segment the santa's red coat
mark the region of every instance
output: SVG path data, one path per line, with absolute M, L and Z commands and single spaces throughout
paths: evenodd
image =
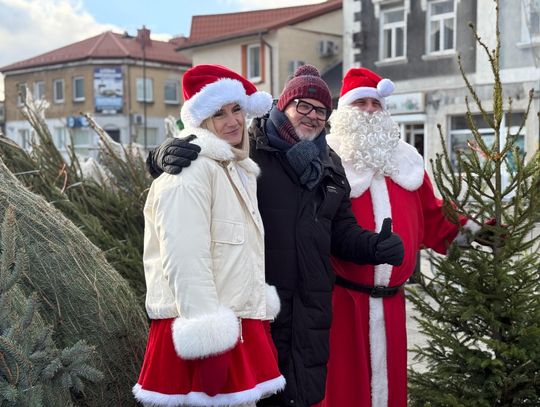
M 366 293 L 350 290 L 336 285 L 333 297 L 333 320 L 330 339 L 330 354 L 326 390 L 326 397 L 320 406 L 329 407 L 353 406 L 366 407 L 401 407 L 407 405 L 407 348 L 404 290 L 394 296 L 385 298 L 372 298 Z M 367 265 L 361 266 L 333 258 L 335 272 L 346 279 L 365 285 L 399 286 L 405 283 L 414 271 L 418 252 L 423 247 L 431 248 L 440 253 L 445 253 L 449 243 L 456 237 L 459 227 L 448 220 L 443 214 L 441 201 L 435 197 L 431 181 L 425 172 L 422 159 L 411 146 L 401 142 L 395 152 L 400 159 L 398 176 L 382 177 L 365 170 L 360 173 L 351 166 L 344 163 L 352 190 L 352 206 L 359 224 L 369 230 L 380 230 L 383 218 L 391 216 L 393 223 L 393 231 L 401 236 L 405 251 L 403 262 L 400 266 L 381 265 L 377 266 Z

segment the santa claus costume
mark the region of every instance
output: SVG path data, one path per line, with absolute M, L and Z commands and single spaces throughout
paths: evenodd
M 279 313 L 279 300 L 275 288 L 265 284 L 264 263 L 264 231 L 257 204 L 256 183 L 259 167 L 248 157 L 249 145 L 244 115 L 261 116 L 271 108 L 272 100 L 269 94 L 258 91 L 252 83 L 229 69 L 218 65 L 198 65 L 187 71 L 183 78 L 184 104 L 180 113 L 185 127 L 180 136 L 197 135 L 193 143 L 200 146 L 199 158 L 180 174 L 163 174 L 152 183 L 144 209 L 145 220 L 144 261 L 147 288 L 146 307 L 151 323 L 147 347 L 139 379 L 132 391 L 138 401 L 149 406 L 252 406 L 260 399 L 283 389 L 285 381 L 278 369 L 276 352 L 269 333 L 269 321 Z M 232 146 L 227 137 L 240 140 Z M 221 126 L 218 132 L 216 122 Z
M 325 407 L 357 406 L 362 407 L 401 407 L 407 405 L 407 348 L 404 285 L 414 271 L 418 251 L 425 246 L 445 254 L 448 245 L 458 234 L 460 226 L 452 223 L 444 216 L 440 200 L 435 197 L 431 182 L 424 168 L 423 160 L 414 147 L 400 140 L 399 130 L 384 108 L 385 98 L 394 91 L 393 83 L 364 68 L 353 68 L 345 75 L 338 106 L 331 119 L 331 133 L 328 137 L 328 144 L 341 156 L 351 188 L 352 207 L 359 224 L 368 230 L 379 231 L 385 218 L 392 218 L 394 231 L 402 238 L 405 250 L 403 262 L 399 267 L 386 264 L 361 266 L 334 258 L 333 264 L 337 277 L 333 297 L 333 318 L 330 337 L 330 355 L 325 400 L 320 404 Z M 349 105 L 360 98 L 375 98 L 381 103 L 382 111 L 370 114 Z

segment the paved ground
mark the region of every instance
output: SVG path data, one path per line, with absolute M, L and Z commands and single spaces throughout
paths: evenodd
M 412 318 L 415 314 L 415 310 L 411 301 L 406 301 L 407 313 L 407 326 L 408 344 L 408 348 L 410 349 L 416 345 L 420 345 L 421 346 L 426 343 L 426 339 L 418 330 L 418 325 L 416 321 Z M 414 353 L 409 350 L 408 356 L 408 365 L 416 370 L 423 370 L 423 364 L 413 360 Z M 421 258 L 421 267 L 422 273 L 427 273 L 431 271 L 431 265 L 426 255 L 422 253 Z

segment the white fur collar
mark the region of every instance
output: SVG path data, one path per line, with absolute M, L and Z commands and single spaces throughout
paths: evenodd
M 190 142 L 201 147 L 201 151 L 199 154 L 217 161 L 234 161 L 234 155 L 232 146 L 224 140 L 218 138 L 215 134 L 208 130 L 201 128 L 185 128 L 174 136 L 174 137 L 183 138 L 194 134 L 197 138 Z M 237 162 L 243 169 L 258 176 L 260 172 L 258 165 L 254 161 L 249 158 Z
M 400 140 L 397 147 L 394 149 L 393 156 L 397 165 L 397 172 L 391 177 L 393 181 L 408 191 L 413 191 L 419 188 L 422 184 L 425 170 L 423 158 L 414 147 L 405 142 Z M 375 175 L 374 170 L 366 169 L 359 171 L 355 169 L 352 162 L 343 161 L 343 165 L 349 182 L 351 187 L 351 197 L 355 198 L 363 194 L 370 186 Z M 339 146 L 339 139 L 330 133 L 327 137 L 328 146 L 336 150 Z

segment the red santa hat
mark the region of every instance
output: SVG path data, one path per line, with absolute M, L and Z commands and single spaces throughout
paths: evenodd
M 246 114 L 251 117 L 260 117 L 267 113 L 272 107 L 272 98 L 269 93 L 257 90 L 254 84 L 235 72 L 226 67 L 218 65 L 197 65 L 185 72 L 182 82 L 184 103 L 181 109 L 181 120 L 186 127 L 199 127 L 204 120 L 210 117 L 225 105 L 229 103 L 238 103 Z
M 388 79 L 384 79 L 370 70 L 365 68 L 351 68 L 344 77 L 339 99 L 338 104 L 338 108 L 350 104 L 356 100 L 363 98 L 374 98 L 380 101 L 384 109 L 385 106 L 385 98 L 393 93 L 395 87 L 393 82 Z

